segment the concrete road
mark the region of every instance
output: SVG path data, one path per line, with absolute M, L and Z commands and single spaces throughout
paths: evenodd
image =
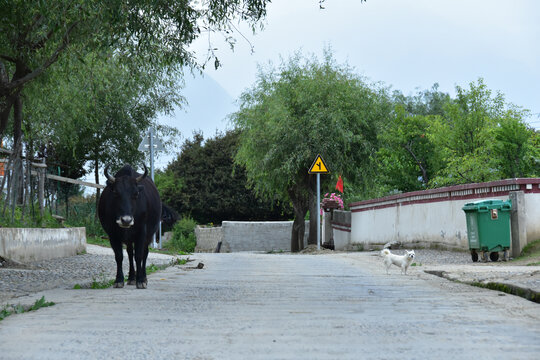
M 425 273 L 419 268 L 411 268 L 408 276 L 401 275 L 396 267 L 387 275 L 379 259 L 365 253 L 321 255 L 256 254 L 236 253 L 231 254 L 195 254 L 197 260 L 186 266 L 194 266 L 200 261 L 204 263 L 203 270 L 173 267 L 149 276 L 148 290 L 138 290 L 133 287 L 101 290 L 54 290 L 36 294 L 36 298 L 43 296 L 57 305 L 33 312 L 10 316 L 0 323 L 0 359 L 321 359 L 540 359 L 540 306 L 518 297 L 456 283 Z

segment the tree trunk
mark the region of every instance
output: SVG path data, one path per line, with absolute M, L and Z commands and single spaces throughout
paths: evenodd
M 14 144 L 22 144 L 22 103 L 19 91 L 15 99 L 13 106 L 14 112 L 13 135 Z M 22 157 L 22 146 L 18 146 L 14 151 L 17 151 L 16 158 L 19 160 L 15 162 L 16 168 L 13 170 L 17 172 L 20 181 L 18 181 L 13 185 L 17 187 L 16 196 L 16 203 L 22 205 L 24 196 L 24 179 Z
M 298 252 L 304 248 L 304 243 L 303 243 L 305 231 L 304 217 L 301 216 L 301 214 L 296 214 L 295 212 L 295 217 L 292 228 L 291 241 L 291 252 Z
M 308 245 L 317 245 L 317 216 L 320 216 L 319 211 L 319 207 L 317 203 L 316 175 L 310 175 L 309 182 L 309 206 L 310 216 L 309 231 L 308 242 L 307 240 Z
M 98 211 L 100 196 L 100 188 L 96 188 L 96 193 L 95 212 L 95 221 L 99 220 L 98 219 Z M 95 183 L 98 184 L 99 184 L 99 164 L 97 158 L 95 161 L 94 167 Z
M 304 247 L 305 221 L 304 220 L 308 210 L 309 206 L 309 200 L 307 194 L 300 189 L 296 188 L 290 188 L 288 191 L 290 199 L 291 199 L 295 215 L 295 218 L 293 224 L 291 236 L 291 252 L 297 252 L 303 249 Z

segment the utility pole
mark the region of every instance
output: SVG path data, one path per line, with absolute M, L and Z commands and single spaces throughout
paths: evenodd
M 149 128 L 148 132 L 141 142 L 138 148 L 138 151 L 149 152 L 150 162 L 150 166 L 151 178 L 154 182 L 154 155 L 155 151 L 161 151 L 165 149 L 160 139 L 155 136 L 152 128 Z M 159 232 L 159 249 L 163 248 L 162 247 L 161 236 L 161 220 L 160 218 L 158 234 Z M 155 249 L 157 247 L 155 235 L 154 234 L 152 245 Z

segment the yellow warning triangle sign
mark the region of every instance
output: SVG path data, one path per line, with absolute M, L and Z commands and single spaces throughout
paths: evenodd
M 329 173 L 329 171 L 325 163 L 320 154 L 319 154 L 313 163 L 310 169 L 309 169 L 308 173 L 313 174 Z

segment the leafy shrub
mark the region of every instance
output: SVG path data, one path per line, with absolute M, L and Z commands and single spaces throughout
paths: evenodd
M 190 253 L 194 251 L 196 244 L 196 239 L 195 235 L 194 230 L 197 224 L 192 218 L 183 218 L 177 222 L 173 228 L 172 232 L 173 234 L 171 240 L 164 246 L 169 250 L 180 252 L 185 252 Z
M 62 226 L 55 220 L 47 209 L 45 209 L 43 218 L 40 216 L 37 204 L 31 204 L 30 206 L 26 205 L 26 214 L 23 214 L 22 208 L 19 206 L 14 207 L 13 214 L 11 207 L 0 200 L 0 227 L 25 228 L 58 228 Z

